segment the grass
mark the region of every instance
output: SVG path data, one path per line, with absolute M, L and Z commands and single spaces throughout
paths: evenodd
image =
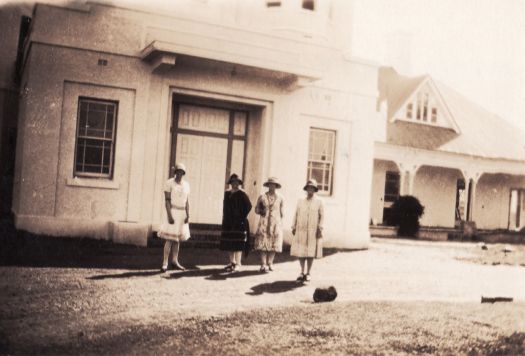
M 444 354 L 485 355 L 525 355 L 525 309 L 523 305 L 509 304 L 484 305 L 478 304 L 427 302 L 366 302 L 336 303 L 306 304 L 300 306 L 238 312 L 226 316 L 198 317 L 176 320 L 168 315 L 151 323 L 126 325 L 121 322 L 111 325 L 98 326 L 96 332 L 79 331 L 78 337 L 49 344 L 41 348 L 23 344 L 12 350 L 16 353 L 75 354 L 112 353 L 139 354 L 198 354 L 235 355 L 260 354 L 269 355 L 292 354 L 354 354 L 358 355 L 381 354 Z

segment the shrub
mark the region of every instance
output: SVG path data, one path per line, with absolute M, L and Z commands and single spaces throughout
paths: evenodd
M 424 207 L 416 197 L 407 195 L 408 196 L 400 196 L 393 204 L 391 208 L 391 222 L 397 227 L 397 236 L 407 236 L 416 237 L 420 227 L 419 219 L 424 213 Z

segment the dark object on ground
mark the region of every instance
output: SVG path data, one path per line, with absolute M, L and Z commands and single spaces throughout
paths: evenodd
M 390 223 L 398 227 L 397 232 L 398 236 L 405 236 L 416 237 L 420 227 L 419 218 L 424 214 L 424 207 L 416 197 L 408 195 L 406 196 L 400 196 L 392 205 L 390 215 Z
M 337 296 L 337 292 L 335 288 L 336 287 L 331 286 L 330 287 L 320 288 L 316 288 L 313 295 L 314 302 L 318 303 L 319 302 L 330 302 L 335 300 Z
M 481 299 L 481 303 L 486 303 L 505 302 L 512 302 L 513 300 L 513 298 L 507 297 L 483 297 L 482 295 Z

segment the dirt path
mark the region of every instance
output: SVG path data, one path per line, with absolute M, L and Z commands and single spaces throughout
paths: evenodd
M 275 266 L 276 271 L 266 274 L 260 274 L 256 265 L 243 266 L 243 270 L 234 274 L 221 273 L 221 266 L 215 262 L 199 265 L 196 270 L 159 274 L 156 269 L 132 269 L 41 267 L 0 267 L 0 340 L 4 339 L 15 350 L 22 345 L 33 345 L 35 350 L 45 351 L 49 345 L 60 345 L 92 335 L 100 339 L 116 330 L 133 332 L 139 326 L 158 324 L 166 325 L 191 317 L 208 317 L 226 315 L 233 312 L 280 307 L 301 307 L 309 304 L 316 286 L 333 285 L 338 289 L 337 303 L 364 301 L 384 301 L 399 302 L 422 301 L 463 302 L 479 303 L 481 296 L 508 296 L 514 298 L 515 303 L 525 302 L 525 267 L 481 265 L 462 261 L 457 258 L 469 258 L 477 246 L 473 244 L 432 244 L 375 240 L 369 250 L 335 253 L 314 262 L 312 283 L 304 286 L 296 284 L 294 280 L 298 273 L 298 263 L 285 258 Z M 195 249 L 190 252 L 216 255 L 217 251 Z M 193 258 L 187 255 L 182 260 L 188 262 Z

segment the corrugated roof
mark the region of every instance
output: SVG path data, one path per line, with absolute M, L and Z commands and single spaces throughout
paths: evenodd
M 410 78 L 399 75 L 391 68 L 381 68 L 379 82 L 380 100 L 387 100 L 388 108 L 387 142 L 398 145 L 443 151 L 495 159 L 505 159 L 525 161 L 525 132 L 515 127 L 500 117 L 488 111 L 442 83 L 432 80 L 449 110 L 460 131 L 459 135 L 452 130 L 423 124 L 413 123 L 398 120 L 390 122 L 391 118 L 414 91 L 425 77 L 418 77 Z

